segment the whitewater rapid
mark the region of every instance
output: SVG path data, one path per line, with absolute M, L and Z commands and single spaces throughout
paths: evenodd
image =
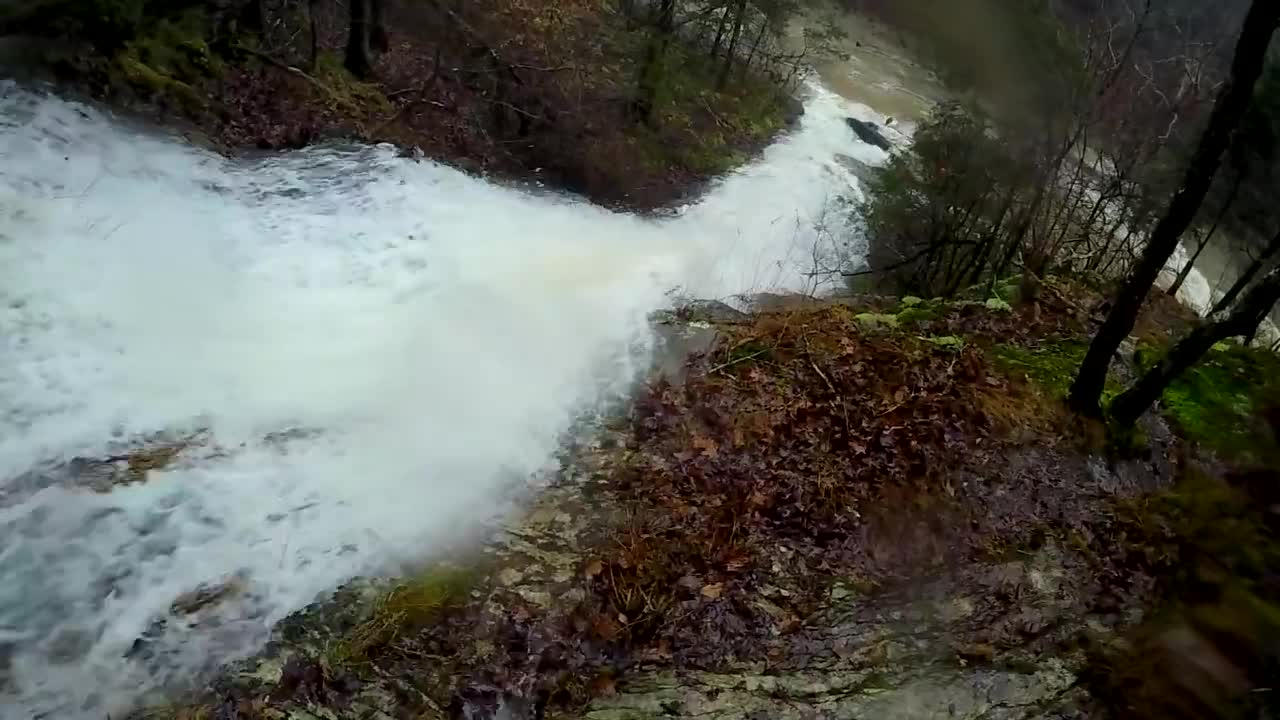
M 857 184 L 837 156 L 882 163 L 882 151 L 857 142 L 843 118 L 881 119 L 870 110 L 812 86 L 800 126 L 674 217 L 657 219 L 610 212 L 575 199 L 508 188 L 432 163 L 400 158 L 391 147 L 333 146 L 235 161 L 113 120 L 96 109 L 11 85 L 0 85 L 0 718 L 96 717 L 261 645 L 273 623 L 353 576 L 423 557 L 506 509 L 506 500 L 546 468 L 575 418 L 623 395 L 648 364 L 654 340 L 645 317 L 680 294 L 701 297 L 811 288 L 814 245 L 853 235 L 845 224 Z M 102 458 L 149 438 L 196 434 L 200 441 L 142 482 L 95 493 L 66 480 L 78 458 Z M 192 622 L 169 613 L 175 597 L 236 576 L 245 590 Z

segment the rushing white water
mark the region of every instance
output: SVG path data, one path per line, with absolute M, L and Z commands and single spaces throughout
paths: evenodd
M 437 164 L 401 159 L 387 147 L 333 147 L 234 161 L 115 122 L 93 109 L 9 85 L 0 89 L 0 717 L 100 717 L 147 691 L 254 648 L 274 622 L 346 579 L 395 560 L 424 555 L 502 508 L 501 497 L 545 467 L 575 416 L 624 391 L 646 365 L 652 341 L 645 314 L 668 303 L 673 288 L 700 297 L 807 286 L 817 219 L 839 234 L 846 212 L 827 212 L 856 182 L 836 159 L 841 153 L 878 163 L 882 152 L 857 142 L 842 117 L 875 115 L 814 87 L 801 126 L 673 218 L 643 219 L 556 196 L 538 196 L 473 178 Z M 143 482 L 96 494 L 65 480 L 76 459 L 108 456 L 142 437 L 198 432 L 203 442 Z M 167 615 L 176 596 L 236 575 L 246 589 L 195 621 Z

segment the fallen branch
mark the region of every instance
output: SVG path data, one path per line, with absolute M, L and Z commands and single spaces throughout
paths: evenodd
M 707 374 L 709 375 L 720 371 L 734 365 L 763 355 L 773 348 L 766 348 L 751 354 L 728 361 L 709 370 Z
M 299 68 L 288 64 L 272 56 L 239 43 L 236 48 L 258 58 L 269 64 L 302 78 L 321 90 L 333 100 L 342 104 L 355 111 L 360 111 L 359 106 L 336 91 L 318 79 Z

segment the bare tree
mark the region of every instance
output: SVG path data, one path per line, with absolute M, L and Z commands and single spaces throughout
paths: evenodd
M 1243 175 L 1237 173 L 1232 183 L 1226 199 L 1215 215 L 1212 224 L 1199 242 L 1196 249 L 1177 276 L 1174 282 L 1167 290 L 1167 294 L 1172 297 L 1176 297 L 1179 291 L 1195 267 L 1197 260 L 1213 239 L 1230 209 L 1242 183 Z
M 738 0 L 734 16 L 730 41 L 724 61 L 717 82 L 717 89 L 722 90 L 727 86 L 731 69 L 736 53 L 748 5 L 746 0 Z
M 1277 232 L 1262 250 L 1258 257 L 1254 258 L 1251 262 L 1227 291 L 1213 307 L 1213 312 L 1221 312 L 1231 306 L 1249 284 L 1280 250 L 1280 232 Z
M 676 5 L 675 0 L 659 0 L 656 9 L 656 19 L 646 46 L 644 59 L 641 65 L 637 87 L 638 91 L 631 108 L 637 118 L 650 126 L 655 123 L 658 97 L 661 86 L 666 82 L 666 66 L 668 49 L 675 32 L 676 23 L 675 19 Z
M 1186 170 L 1180 187 L 1152 232 L 1141 257 L 1118 293 L 1110 313 L 1091 344 L 1070 391 L 1070 404 L 1078 412 L 1088 415 L 1100 415 L 1100 400 L 1107 372 L 1115 352 L 1133 328 L 1145 297 L 1177 246 L 1181 236 L 1193 220 L 1209 188 L 1234 131 L 1248 108 L 1256 81 L 1260 75 L 1270 40 L 1280 18 L 1280 3 L 1275 0 L 1253 0 L 1238 41 L 1229 77 L 1224 83 L 1199 144 Z

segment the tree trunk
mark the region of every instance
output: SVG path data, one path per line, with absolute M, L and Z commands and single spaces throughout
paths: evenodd
M 739 0 L 737 7 L 729 46 L 718 79 L 716 89 L 722 91 L 727 85 L 734 58 L 736 54 L 747 5 L 747 0 Z
M 1225 80 L 1199 144 L 1185 172 L 1182 184 L 1171 200 L 1164 215 L 1156 225 L 1140 258 L 1117 295 L 1110 313 L 1093 340 L 1070 390 L 1069 402 L 1073 409 L 1085 415 L 1100 416 L 1100 400 L 1111 358 L 1133 328 L 1145 297 L 1178 244 L 1180 237 L 1193 220 L 1208 190 L 1233 133 L 1248 107 L 1265 58 L 1270 39 L 1280 18 L 1280 3 L 1275 0 L 1253 0 L 1237 43 L 1229 77 Z
M 1202 253 L 1207 247 L 1213 233 L 1212 230 L 1200 242 L 1195 251 L 1181 269 L 1173 284 L 1166 290 L 1166 294 L 1175 298 L 1188 277 L 1193 270 L 1198 259 Z
M 310 42 L 308 63 L 310 71 L 314 71 L 317 65 L 319 52 L 319 42 L 317 18 L 318 4 L 318 0 L 308 0 L 307 7 L 307 21 L 309 28 L 309 36 Z
M 369 33 L 369 0 L 348 0 L 349 18 L 349 26 L 344 65 L 349 72 L 356 77 L 363 80 L 370 76 L 372 70 Z
M 728 26 L 728 20 L 730 16 L 730 8 L 727 4 L 723 10 L 717 29 L 713 44 L 710 53 L 710 57 L 714 59 L 718 56 L 721 49 L 725 31 Z
M 770 24 L 767 17 L 762 20 L 759 32 L 758 32 L 742 68 L 742 78 L 745 79 L 749 71 L 754 58 L 767 31 Z
M 1207 247 L 1219 228 L 1222 221 L 1233 204 L 1242 183 L 1242 176 L 1237 174 L 1228 197 L 1216 215 L 1209 230 L 1201 241 L 1195 252 L 1182 269 L 1174 282 L 1167 291 L 1168 295 L 1176 298 L 1178 292 L 1194 268 L 1196 262 L 1201 254 Z
M 267 26 L 265 10 L 262 0 L 251 0 L 241 9 L 241 17 L 242 27 L 245 31 L 262 36 Z
M 1258 258 L 1253 261 L 1214 306 L 1212 312 L 1221 312 L 1232 305 L 1241 293 L 1276 253 L 1280 251 L 1280 233 L 1277 233 L 1269 243 Z
M 384 0 L 369 0 L 370 6 L 370 23 L 369 40 L 371 48 L 378 53 L 386 52 L 390 46 L 386 30 L 384 14 Z
M 637 119 L 648 125 L 655 124 L 659 89 L 665 81 L 665 65 L 668 46 L 675 27 L 675 0 L 661 0 L 658 9 L 657 24 L 646 46 L 645 57 L 641 65 L 636 98 L 632 104 L 633 113 Z
M 1132 386 L 1116 398 L 1111 407 L 1112 418 L 1119 424 L 1132 425 L 1163 393 L 1170 384 L 1195 363 L 1215 344 L 1232 337 L 1246 335 L 1254 331 L 1280 297 L 1280 268 L 1272 270 L 1260 283 L 1252 287 L 1230 314 L 1201 326 L 1176 344 L 1161 361 Z

